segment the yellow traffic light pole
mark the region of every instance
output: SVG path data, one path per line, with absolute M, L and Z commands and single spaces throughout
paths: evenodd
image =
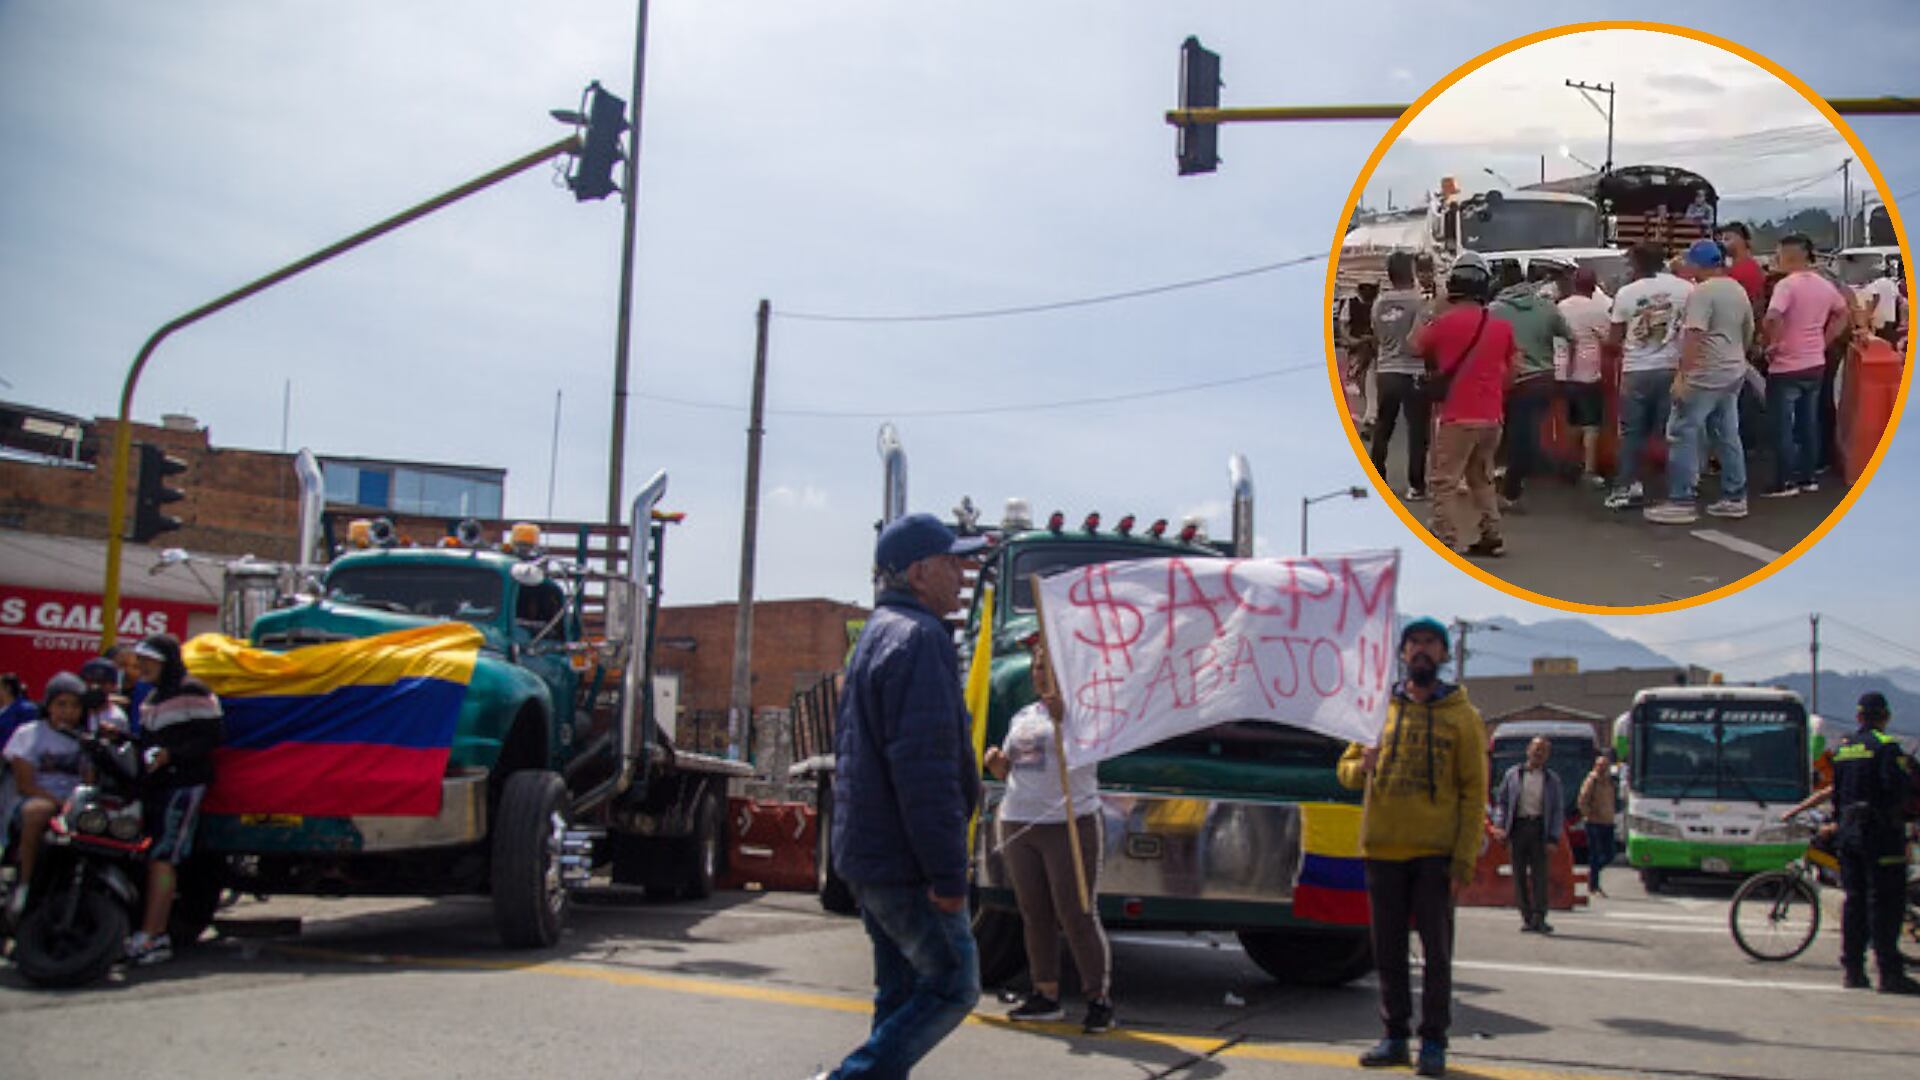
M 161 326 L 142 346 L 127 376 L 121 394 L 111 462 L 107 548 L 102 609 L 102 649 L 111 647 L 117 639 L 123 543 L 126 517 L 128 459 L 130 455 L 130 420 L 133 397 L 140 374 L 158 345 L 171 334 L 337 256 L 560 155 L 578 152 L 582 143 L 577 134 L 568 136 L 389 218 L 236 289 Z
M 1330 105 L 1174 109 L 1167 112 L 1166 121 L 1175 126 L 1220 124 L 1239 122 L 1294 122 L 1305 121 L 1396 120 L 1411 106 L 1404 104 L 1336 104 Z M 1885 96 L 1866 98 L 1831 98 L 1826 101 L 1837 113 L 1849 115 L 1920 115 L 1920 97 Z

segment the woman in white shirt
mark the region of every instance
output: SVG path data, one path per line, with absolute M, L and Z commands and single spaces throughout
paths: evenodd
M 1033 679 L 1038 700 L 1014 715 L 1002 745 L 986 750 L 984 765 L 1008 786 L 998 811 L 997 836 L 1023 921 L 1032 993 L 1008 1014 L 1011 1021 L 1054 1020 L 1062 1017 L 1059 986 L 1059 939 L 1063 928 L 1089 1002 L 1082 1029 L 1093 1034 L 1111 1029 L 1114 1011 L 1109 997 L 1111 953 L 1098 916 L 1096 878 L 1103 843 L 1095 764 L 1069 770 L 1067 792 L 1061 791 L 1059 719 L 1065 706 L 1053 681 L 1044 645 L 1037 635 L 1028 641 L 1033 651 Z M 1068 835 L 1069 801 L 1077 833 L 1087 891 L 1084 911 Z

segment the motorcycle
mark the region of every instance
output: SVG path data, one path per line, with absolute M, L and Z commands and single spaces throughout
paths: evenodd
M 145 834 L 143 807 L 137 792 L 141 766 L 138 748 L 123 739 L 83 733 L 75 736 L 93 767 L 91 782 L 78 786 L 49 824 L 32 880 L 14 885 L 28 890 L 13 932 L 13 960 L 26 979 L 49 988 L 81 986 L 101 978 L 122 956 L 127 933 L 142 917 L 147 856 L 154 840 Z

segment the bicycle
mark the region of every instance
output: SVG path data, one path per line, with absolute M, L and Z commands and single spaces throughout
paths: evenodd
M 1803 855 L 1780 869 L 1759 873 L 1745 880 L 1736 892 L 1729 910 L 1730 929 L 1737 945 L 1752 958 L 1763 961 L 1787 961 L 1802 954 L 1816 939 L 1822 919 L 1821 884 L 1838 885 L 1840 865 L 1836 854 L 1816 838 Z M 1908 967 L 1920 967 L 1920 878 L 1916 878 L 1911 860 L 1905 911 L 1898 947 Z

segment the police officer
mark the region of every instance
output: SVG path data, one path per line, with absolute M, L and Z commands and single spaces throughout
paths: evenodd
M 1920 994 L 1920 984 L 1904 973 L 1897 941 L 1905 911 L 1906 851 L 1904 809 L 1912 791 L 1914 763 L 1884 731 L 1891 714 L 1884 695 L 1868 691 L 1858 700 L 1859 727 L 1834 752 L 1833 802 L 1839 819 L 1839 849 L 1844 892 L 1842 955 L 1846 988 L 1866 988 L 1865 951 L 1870 937 L 1880 978 L 1880 993 Z

